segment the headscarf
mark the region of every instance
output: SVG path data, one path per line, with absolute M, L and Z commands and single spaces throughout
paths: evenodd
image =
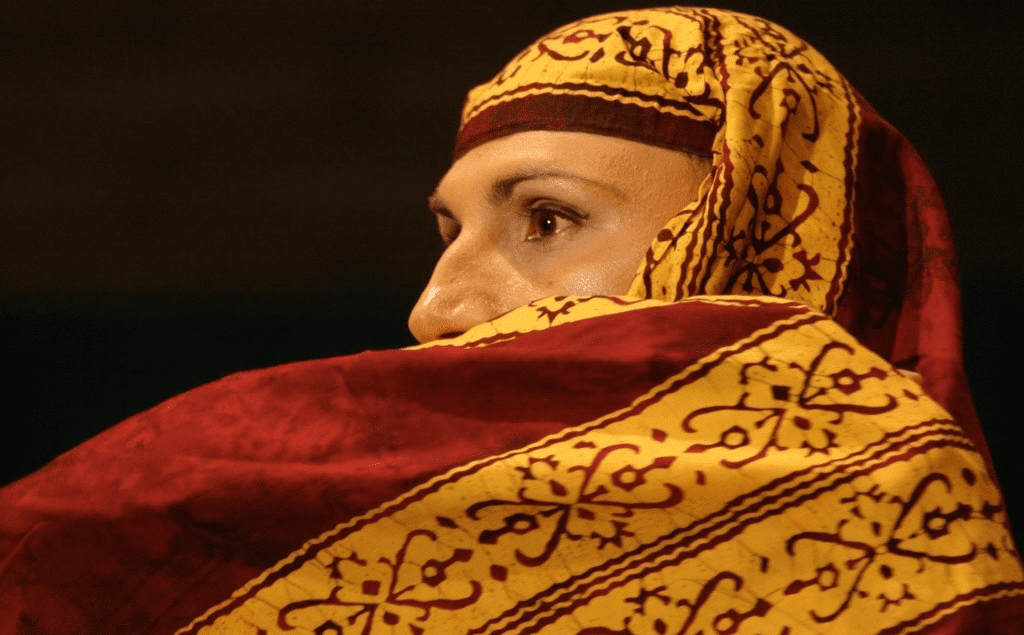
M 454 155 L 456 159 L 482 143 L 524 130 L 580 131 L 613 136 L 714 158 L 697 200 L 684 208 L 656 235 L 628 295 L 672 302 L 694 296 L 732 294 L 780 297 L 795 300 L 832 316 L 864 345 L 900 368 L 921 373 L 928 393 L 954 414 L 987 456 L 987 451 L 962 370 L 960 300 L 952 236 L 941 198 L 926 166 L 904 137 L 883 119 L 819 52 L 785 29 L 762 18 L 706 8 L 666 7 L 593 16 L 554 30 L 520 53 L 492 80 L 470 91 L 464 106 Z
M 942 206 L 919 159 L 818 53 L 781 28 L 753 17 L 706 9 L 667 8 L 609 14 L 579 21 L 539 40 L 468 98 L 455 154 L 523 129 L 596 131 L 713 157 L 697 203 L 684 208 L 654 239 L 628 296 L 542 298 L 456 337 L 408 349 L 302 363 L 231 376 L 139 414 L 0 493 L 0 625 L 60 633 L 166 632 L 213 605 L 180 633 L 403 633 L 566 633 L 574 635 L 753 633 L 1014 633 L 1024 626 L 1024 572 L 1008 529 L 1000 492 L 963 417 L 971 407 L 944 386 L 960 385 L 956 291 Z M 885 360 L 924 374 L 924 389 Z M 258 572 L 311 535 L 317 536 L 256 577 Z

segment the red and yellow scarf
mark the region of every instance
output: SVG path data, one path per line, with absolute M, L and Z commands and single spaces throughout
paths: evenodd
M 706 9 L 667 8 L 599 16 L 568 25 L 535 43 L 467 99 L 455 155 L 502 135 L 533 129 L 575 130 L 614 135 L 711 156 L 714 163 L 697 199 L 656 236 L 627 298 L 543 298 L 455 338 L 408 349 L 296 364 L 232 376 L 135 416 L 0 493 L 0 624 L 29 632 L 169 632 L 206 610 L 180 633 L 402 633 L 565 633 L 573 635 L 739 633 L 1012 633 L 1024 628 L 1024 576 L 962 376 L 959 354 L 959 303 L 945 214 L 927 171 L 909 147 L 817 52 L 778 26 L 753 17 Z M 923 386 L 896 369 L 920 372 Z

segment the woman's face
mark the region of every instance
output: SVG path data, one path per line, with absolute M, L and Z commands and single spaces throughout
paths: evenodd
M 679 152 L 613 137 L 573 132 L 529 131 L 503 137 L 474 148 L 454 163 L 428 201 L 447 246 L 410 317 L 409 328 L 420 343 L 455 335 L 536 299 L 560 295 L 620 295 L 626 293 L 650 243 L 664 224 L 696 198 L 698 186 L 709 170 L 709 161 Z

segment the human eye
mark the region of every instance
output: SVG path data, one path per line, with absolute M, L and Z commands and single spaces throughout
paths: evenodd
M 528 208 L 529 222 L 525 240 L 530 241 L 540 241 L 552 238 L 556 235 L 582 224 L 585 219 L 586 215 L 576 210 L 550 202 L 544 201 L 532 205 Z

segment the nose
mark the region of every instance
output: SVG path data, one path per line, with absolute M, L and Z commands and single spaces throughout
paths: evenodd
M 516 273 L 496 249 L 487 247 L 486 240 L 476 239 L 463 233 L 441 256 L 426 287 L 412 311 L 408 323 L 410 330 L 416 339 L 422 343 L 460 334 L 472 327 L 497 317 L 514 307 L 512 298 L 516 284 Z

